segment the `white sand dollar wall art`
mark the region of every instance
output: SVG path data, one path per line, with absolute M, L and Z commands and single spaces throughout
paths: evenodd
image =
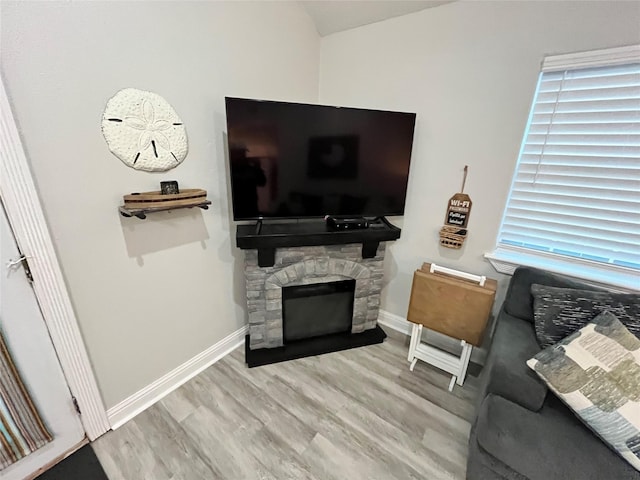
M 107 103 L 102 120 L 102 131 L 110 151 L 126 165 L 135 169 L 147 171 L 167 171 L 179 165 L 185 158 L 188 152 L 188 144 L 186 130 L 182 121 L 173 108 L 163 97 L 152 92 L 129 88 L 118 91 Z

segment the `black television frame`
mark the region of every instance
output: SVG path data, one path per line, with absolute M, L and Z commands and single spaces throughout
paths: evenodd
M 229 155 L 229 170 L 231 194 L 231 204 L 234 222 L 249 222 L 256 221 L 260 223 L 264 221 L 276 220 L 309 220 L 325 218 L 330 215 L 336 218 L 347 218 L 358 217 L 378 219 L 388 216 L 403 216 L 406 205 L 406 196 L 413 154 L 413 143 L 415 139 L 415 130 L 417 114 L 413 112 L 404 112 L 392 110 L 388 110 L 364 108 L 300 102 L 292 102 L 242 97 L 235 97 L 225 96 L 225 113 L 227 128 L 227 151 Z M 248 217 L 239 217 L 236 215 L 234 190 L 233 185 L 233 168 L 231 156 L 231 147 L 228 133 L 229 127 L 227 105 L 228 100 L 239 100 L 263 103 L 267 103 L 313 107 L 328 108 L 339 110 L 354 110 L 366 112 L 393 113 L 408 115 L 413 116 L 413 127 L 411 135 L 411 148 L 407 168 L 405 193 L 402 208 L 398 211 L 386 211 L 384 212 L 360 215 L 355 214 L 351 215 L 332 215 L 332 211 L 316 215 L 292 215 L 288 216 L 270 215 L 259 215 Z

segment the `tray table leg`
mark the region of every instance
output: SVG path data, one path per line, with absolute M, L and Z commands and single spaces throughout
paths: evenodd
M 448 390 L 450 393 L 453 389 L 457 379 L 457 377 L 456 375 L 452 375 L 448 388 Z
M 413 324 L 408 355 L 408 361 L 411 362 L 415 359 L 415 353 L 416 349 L 420 342 L 423 326 L 419 324 Z M 413 370 L 413 368 L 410 369 Z
M 418 360 L 418 358 L 414 358 L 411 362 L 409 367 L 410 371 L 413 371 L 416 364 Z
M 421 343 L 423 328 L 422 324 L 413 324 L 409 347 L 408 360 L 410 363 L 409 370 L 413 371 L 416 364 L 419 359 L 431 364 L 452 374 L 448 389 L 451 392 L 456 384 L 462 386 L 465 379 L 472 351 L 473 345 L 461 340 L 462 351 L 459 357 L 430 346 Z
M 460 372 L 456 383 L 462 386 L 466 377 L 466 374 L 472 351 L 473 346 L 461 339 L 462 350 L 460 358 Z

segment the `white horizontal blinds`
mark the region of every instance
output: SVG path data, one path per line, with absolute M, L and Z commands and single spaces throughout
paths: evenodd
M 635 63 L 556 71 L 546 71 L 541 74 L 536 95 L 499 237 L 499 244 L 515 246 L 622 266 L 640 269 L 640 59 Z

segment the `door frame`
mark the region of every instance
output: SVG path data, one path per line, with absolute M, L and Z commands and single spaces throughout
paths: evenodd
M 80 418 L 88 438 L 92 441 L 111 429 L 106 412 L 66 286 L 32 176 L 6 92 L 4 80 L 0 78 L 0 180 L 0 195 L 20 251 L 29 258 L 28 263 L 34 279 L 33 288 L 57 355 L 72 395 L 76 398 L 81 413 Z

